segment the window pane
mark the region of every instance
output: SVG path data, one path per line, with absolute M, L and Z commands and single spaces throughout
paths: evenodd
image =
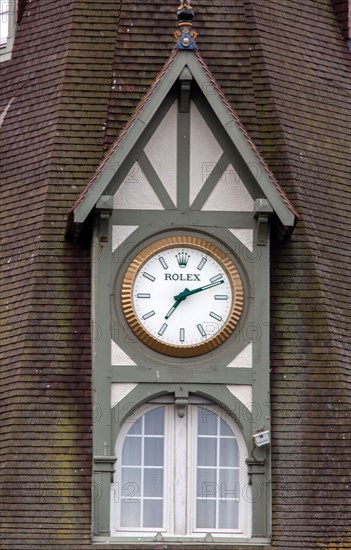
M 140 527 L 140 501 L 130 502 L 132 501 L 126 501 L 122 500 L 121 507 L 121 527 Z
M 135 422 L 134 422 L 130 429 L 129 428 L 128 434 L 141 434 L 142 432 L 142 418 L 138 418 L 140 419 Z M 128 423 L 128 420 L 127 421 Z
M 164 435 L 164 408 L 160 407 L 149 412 L 145 416 L 145 434 L 150 435 Z
M 144 470 L 144 497 L 163 497 L 163 469 L 157 468 L 148 468 Z
M 236 439 L 232 438 L 221 438 L 220 443 L 220 466 L 231 466 L 231 467 L 239 465 L 239 456 L 238 445 Z
M 123 447 L 122 458 L 122 465 L 141 465 L 141 437 L 126 437 Z
M 217 466 L 217 438 L 207 437 L 209 438 L 198 437 L 198 466 Z
M 228 498 L 240 498 L 239 472 L 239 470 L 229 469 L 224 470 L 222 468 L 219 472 L 219 487 L 220 497 L 222 501 Z
M 223 529 L 238 529 L 239 508 L 237 502 L 228 500 L 224 502 L 219 501 L 219 505 L 218 516 L 219 517 L 218 528 Z
M 141 484 L 141 468 L 122 468 L 122 472 L 121 493 L 123 497 L 127 497 L 133 500 L 137 497 L 140 497 L 141 491 L 140 492 Z
M 209 498 L 214 498 L 218 496 L 218 487 L 216 477 L 216 469 L 209 469 L 199 468 L 197 475 L 197 496 L 206 501 Z
M 164 443 L 164 419 L 165 411 L 164 407 L 159 407 L 143 415 L 138 421 L 131 423 L 129 431 L 125 438 L 122 449 L 120 490 L 121 494 L 121 528 L 163 528 L 163 496 L 164 476 L 163 465 Z
M 203 407 L 198 411 L 197 464 L 197 510 L 196 527 L 208 531 L 222 529 L 238 529 L 238 513 L 240 496 L 239 473 L 239 450 L 237 441 L 230 426 L 218 416 Z
M 217 415 L 216 415 L 207 409 L 203 408 L 204 407 L 199 407 L 198 412 L 198 435 L 217 435 Z
M 143 507 L 143 527 L 148 528 L 163 528 L 163 500 L 145 500 Z
M 220 420 L 220 435 L 227 436 L 235 437 L 231 429 L 226 422 L 221 419 Z
M 144 460 L 144 464 L 150 466 L 163 466 L 163 438 L 157 437 L 159 438 L 153 437 L 145 437 Z
M 211 500 L 207 501 L 197 500 L 197 515 L 196 526 L 197 528 L 212 529 L 216 527 L 215 516 L 216 518 L 216 500 Z

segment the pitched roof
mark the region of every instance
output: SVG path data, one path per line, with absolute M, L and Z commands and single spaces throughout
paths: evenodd
M 116 139 L 163 65 L 173 43 L 174 15 L 162 0 L 133 2 L 78 0 L 38 0 L 27 4 L 17 31 L 12 60 L 1 65 L 1 110 L 26 83 L 9 107 L 1 129 L 1 246 L 3 265 L 0 277 L 1 299 L 1 376 L 0 473 L 2 492 L 0 523 L 2 544 L 9 548 L 91 549 L 91 452 L 90 269 L 89 244 L 64 242 L 67 211 L 96 170 L 105 151 Z M 271 341 L 273 446 L 273 544 L 275 548 L 306 550 L 350 545 L 351 514 L 347 474 L 350 462 L 349 278 L 350 192 L 350 57 L 330 0 L 273 0 L 269 2 L 203 0 L 196 5 L 196 27 L 202 57 L 301 218 L 290 240 L 272 247 Z M 156 35 L 153 17 L 156 8 L 158 15 Z

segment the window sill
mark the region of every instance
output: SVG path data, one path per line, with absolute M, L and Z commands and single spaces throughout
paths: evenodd
M 155 540 L 155 537 L 145 537 L 141 538 L 133 537 L 100 537 L 96 536 L 91 540 L 95 546 L 96 550 L 99 550 L 98 544 L 104 545 L 104 549 L 108 543 L 110 550 L 113 550 L 113 544 L 119 545 L 115 547 L 127 550 L 143 549 L 147 550 L 155 549 L 159 544 L 162 545 L 162 550 L 171 550 L 180 548 L 184 548 L 184 543 L 188 547 L 198 550 L 205 549 L 214 550 L 218 549 L 223 550 L 237 549 L 235 550 L 253 550 L 259 548 L 265 550 L 271 550 L 270 539 L 261 537 L 247 539 L 241 538 L 224 538 L 214 537 L 211 542 L 203 538 L 187 537 L 165 537 L 161 540 Z

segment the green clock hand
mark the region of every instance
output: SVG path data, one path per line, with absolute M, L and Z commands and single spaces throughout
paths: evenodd
M 187 298 L 189 296 L 196 293 L 200 292 L 218 285 L 224 283 L 224 280 L 220 280 L 210 284 L 191 290 L 186 289 L 174 297 L 174 298 L 178 303 L 177 305 L 183 300 Z
M 165 316 L 165 319 L 169 319 L 169 318 L 173 313 L 177 307 L 178 307 L 182 300 L 177 300 L 175 303 L 168 312 Z
M 175 301 L 176 300 L 174 304 L 165 316 L 166 321 L 172 315 L 175 310 L 183 300 L 184 300 L 189 296 L 196 293 L 200 292 L 218 285 L 224 283 L 224 280 L 220 280 L 210 284 L 202 286 L 192 290 L 186 289 L 174 297 Z
M 176 301 L 169 311 L 168 312 L 165 317 L 165 319 L 167 319 L 172 315 L 175 310 L 184 299 L 185 301 L 186 295 L 183 297 L 179 295 L 177 296 L 179 297 L 174 297 L 174 298 Z M 186 289 L 182 292 L 191 292 L 187 289 Z

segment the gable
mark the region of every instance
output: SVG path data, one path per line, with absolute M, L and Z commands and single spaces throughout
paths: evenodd
M 174 101 L 150 139 L 145 146 L 144 151 L 149 161 L 168 194 L 173 204 L 176 205 L 176 159 L 177 151 L 176 142 L 177 100 Z
M 117 210 L 172 210 L 178 207 L 177 197 L 185 203 L 190 210 L 217 211 L 233 211 L 254 212 L 254 196 L 248 190 L 235 166 L 235 157 L 229 159 L 223 150 L 215 134 L 210 128 L 196 106 L 194 101 L 190 101 L 189 116 L 189 138 L 181 144 L 177 143 L 177 103 L 175 100 L 142 150 L 138 150 L 135 157 L 132 155 L 126 159 L 126 167 L 131 166 L 129 171 L 123 166 L 107 191 L 112 197 L 113 208 Z M 182 177 L 177 177 L 184 167 L 185 156 L 189 159 L 187 171 Z M 256 196 L 260 196 L 260 190 L 256 188 Z
M 113 204 L 115 209 L 162 209 L 163 207 L 162 203 L 158 196 L 157 191 L 154 190 L 150 182 L 142 168 L 140 162 L 134 162 L 130 170 L 123 181 L 122 181 L 113 197 Z
M 296 221 L 296 213 L 216 84 L 200 56 L 194 52 L 179 52 L 173 54 L 122 134 L 116 141 L 70 212 L 67 234 L 69 235 L 85 221 L 102 196 L 110 197 L 109 204 L 118 209 L 185 209 L 211 211 L 254 211 L 254 199 L 267 199 L 285 232 L 292 229 Z M 182 107 L 177 115 L 177 101 Z

